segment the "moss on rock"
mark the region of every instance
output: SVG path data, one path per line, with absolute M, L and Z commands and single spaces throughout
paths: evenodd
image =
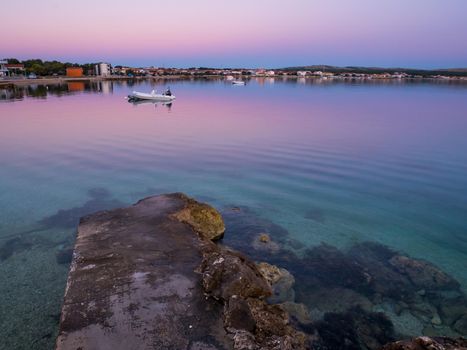
M 185 200 L 186 204 L 184 208 L 174 214 L 173 217 L 179 221 L 189 225 L 199 234 L 204 238 L 215 241 L 222 238 L 225 231 L 225 225 L 221 215 L 216 209 L 205 203 L 200 203 L 185 195 L 180 193 L 178 196 Z

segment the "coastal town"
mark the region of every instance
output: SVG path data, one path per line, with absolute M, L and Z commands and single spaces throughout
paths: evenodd
M 255 77 L 269 78 L 296 79 L 303 82 L 303 79 L 336 80 L 412 80 L 429 79 L 467 82 L 467 70 L 421 70 L 354 67 L 315 66 L 272 69 L 257 68 L 253 69 L 243 68 L 215 68 L 199 67 L 183 68 L 147 67 L 134 67 L 118 65 L 114 66 L 105 62 L 81 65 L 68 63 L 64 64 L 55 61 L 51 62 L 51 68 L 44 68 L 46 63 L 42 66 L 38 63 L 29 66 L 14 59 L 0 60 L 0 86 L 14 84 L 29 83 L 33 80 L 50 83 L 56 80 L 66 80 L 118 79 L 139 78 L 188 78 L 219 77 L 228 80 L 245 80 Z
M 467 350 L 467 0 L 356 0 L 232 1 L 18 0 L 2 2 L 0 58 L 0 350 Z

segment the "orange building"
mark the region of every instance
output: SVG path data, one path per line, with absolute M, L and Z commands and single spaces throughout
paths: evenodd
M 82 77 L 83 75 L 83 69 L 80 67 L 70 67 L 66 68 L 66 76 L 69 77 Z

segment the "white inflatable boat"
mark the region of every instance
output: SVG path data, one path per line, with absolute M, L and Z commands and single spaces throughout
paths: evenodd
M 168 90 L 164 93 L 163 94 L 159 94 L 154 90 L 150 93 L 146 93 L 135 91 L 132 92 L 128 97 L 129 100 L 137 101 L 138 100 L 147 100 L 156 101 L 167 102 L 172 101 L 176 98 L 175 96 L 171 94 L 170 90 Z

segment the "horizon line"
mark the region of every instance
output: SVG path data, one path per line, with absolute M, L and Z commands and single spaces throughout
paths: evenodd
M 123 66 L 133 68 L 147 68 L 151 67 L 165 69 L 197 69 L 201 68 L 216 69 L 256 69 L 276 70 L 311 67 L 322 67 L 338 69 L 349 69 L 353 68 L 358 69 L 385 69 L 394 70 L 401 69 L 408 70 L 427 71 L 450 70 L 467 70 L 467 66 L 463 67 L 441 67 L 437 66 L 436 68 L 418 68 L 407 66 L 388 66 L 366 65 L 343 65 L 317 64 L 293 65 L 278 67 L 265 67 L 267 66 L 259 67 L 235 66 L 226 67 L 226 66 L 193 65 L 181 66 L 169 66 L 165 64 L 161 66 L 152 65 L 134 66 L 135 65 L 117 64 L 109 63 L 109 61 L 104 60 L 100 60 L 92 62 L 91 61 L 73 62 L 66 60 L 62 60 L 54 58 L 52 59 L 45 59 L 37 57 L 33 58 L 21 59 L 14 57 L 3 57 L 0 61 L 6 61 L 11 59 L 15 59 L 21 62 L 32 60 L 40 60 L 43 62 L 49 62 L 56 61 L 62 63 L 67 63 L 80 65 L 89 64 L 108 63 L 115 67 L 118 66 Z

